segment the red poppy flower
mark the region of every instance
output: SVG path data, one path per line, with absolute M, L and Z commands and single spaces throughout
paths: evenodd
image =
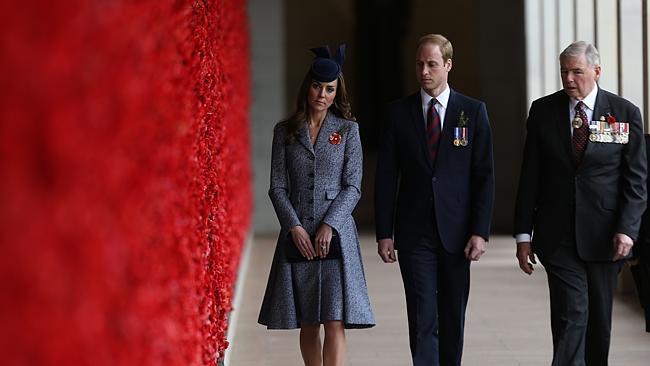
M 341 140 L 341 135 L 337 132 L 333 132 L 329 137 L 329 143 L 335 145 L 336 145 L 340 144 Z
M 612 125 L 612 124 L 616 123 L 616 118 L 610 114 L 608 114 L 606 118 L 608 123 L 608 124 Z

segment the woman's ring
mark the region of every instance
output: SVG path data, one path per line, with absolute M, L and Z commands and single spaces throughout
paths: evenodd
M 326 245 L 322 245 L 321 248 L 323 250 L 327 249 L 326 248 Z

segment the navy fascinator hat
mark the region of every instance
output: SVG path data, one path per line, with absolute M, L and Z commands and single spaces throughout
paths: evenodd
M 324 46 L 316 48 L 312 48 L 311 50 L 316 56 L 311 65 L 311 75 L 314 80 L 321 82 L 330 82 L 336 80 L 341 73 L 343 61 L 345 59 L 346 43 L 340 45 L 336 54 L 334 57 L 332 57 L 328 46 Z

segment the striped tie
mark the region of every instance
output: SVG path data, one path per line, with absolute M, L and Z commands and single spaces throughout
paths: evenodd
M 426 134 L 429 151 L 432 162 L 435 163 L 437 155 L 439 142 L 441 133 L 441 125 L 440 116 L 437 111 L 435 107 L 437 101 L 434 97 L 430 102 L 428 111 L 427 112 L 427 117 Z

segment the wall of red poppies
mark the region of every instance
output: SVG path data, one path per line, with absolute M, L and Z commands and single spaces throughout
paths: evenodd
M 2 365 L 210 365 L 223 356 L 227 318 L 231 305 L 232 287 L 251 211 L 247 108 L 249 100 L 247 17 L 245 0 L 216 1 L 146 0 L 137 1 L 25 0 L 0 4 L 0 243 L 0 340 Z

